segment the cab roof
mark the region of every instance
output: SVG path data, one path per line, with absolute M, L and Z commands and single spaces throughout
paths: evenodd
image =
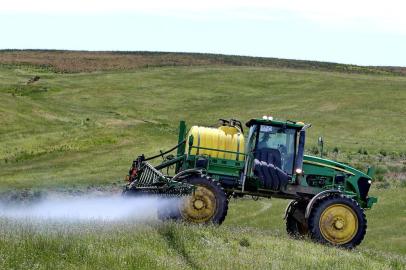
M 288 120 L 284 121 L 283 120 L 279 120 L 271 119 L 273 120 L 260 118 L 256 118 L 248 121 L 246 124 L 247 127 L 251 127 L 251 126 L 256 124 L 265 125 L 277 126 L 284 127 L 299 129 L 302 129 L 305 124 L 302 122 L 296 122 Z

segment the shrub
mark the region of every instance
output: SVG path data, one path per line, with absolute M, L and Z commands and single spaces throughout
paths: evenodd
M 388 171 L 387 167 L 385 166 L 377 166 L 375 172 L 376 175 L 382 175 L 387 173 Z
M 374 179 L 375 179 L 375 181 L 379 182 L 383 182 L 384 180 L 384 176 L 382 175 L 376 175 Z
M 385 181 L 385 182 L 378 183 L 376 186 L 377 189 L 386 189 L 390 188 L 390 183 Z
M 387 167 L 387 171 L 392 173 L 396 172 L 395 173 L 401 172 L 402 168 L 401 166 L 392 165 L 388 165 Z
M 245 247 L 249 247 L 250 245 L 250 243 L 248 239 L 244 237 L 245 238 L 242 238 L 239 242 L 240 246 Z
M 395 152 L 391 152 L 387 155 L 389 155 L 391 159 L 396 159 L 402 156 L 400 155 L 402 154 Z
M 367 149 L 366 149 L 362 147 L 360 148 L 359 148 L 357 152 L 360 154 L 364 155 L 368 155 L 368 153 Z
M 318 147 L 317 146 L 314 146 L 310 147 L 308 151 L 312 154 L 317 155 L 320 153 Z

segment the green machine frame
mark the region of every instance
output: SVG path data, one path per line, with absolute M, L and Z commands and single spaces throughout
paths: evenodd
M 262 188 L 258 179 L 246 165 L 247 160 L 254 158 L 249 150 L 253 147 L 249 145 L 245 148 L 249 151 L 245 154 L 245 160 L 234 160 L 211 157 L 207 155 L 191 155 L 191 149 L 206 150 L 215 150 L 219 152 L 223 152 L 242 155 L 241 153 L 230 151 L 201 147 L 193 145 L 193 135 L 189 140 L 189 148 L 186 144 L 187 128 L 185 121 L 180 121 L 177 154 L 174 159 L 157 166 L 157 169 L 161 169 L 169 165 L 176 164 L 175 171 L 177 174 L 183 171 L 193 169 L 201 169 L 206 174 L 221 183 L 225 190 L 230 195 L 239 196 L 248 195 L 266 197 L 275 197 L 296 199 L 304 197 L 309 200 L 316 195 L 326 191 L 339 192 L 354 199 L 364 208 L 370 208 L 373 204 L 377 202 L 376 198 L 368 196 L 369 187 L 372 181 L 373 169 L 371 168 L 365 173 L 345 164 L 322 158 L 307 155 L 303 155 L 303 172 L 299 174 L 295 172 L 285 190 L 278 191 L 274 191 Z M 295 128 L 299 131 L 302 126 L 292 122 L 258 119 L 253 119 L 254 123 L 258 125 L 284 125 L 290 127 Z

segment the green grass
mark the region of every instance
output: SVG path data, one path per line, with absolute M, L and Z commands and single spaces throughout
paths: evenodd
M 307 239 L 295 240 L 288 237 L 285 232 L 282 214 L 287 202 L 283 200 L 274 200 L 262 199 L 256 202 L 248 199 L 231 201 L 229 214 L 224 224 L 219 227 L 192 226 L 182 224 L 154 222 L 140 224 L 129 221 L 123 222 L 98 222 L 64 223 L 53 221 L 24 223 L 0 219 L 0 268 L 5 269 L 165 269 L 341 269 L 404 269 L 406 262 L 406 242 L 404 238 L 404 227 L 406 207 L 404 203 L 406 189 L 372 192 L 380 198 L 380 203 L 372 210 L 367 212 L 368 222 L 368 230 L 365 241 L 355 250 L 349 251 L 316 244 Z
M 36 66 L 7 64 L 0 66 L 0 189 L 3 194 L 15 189 L 64 189 L 72 191 L 95 187 L 120 187 L 133 158 L 140 154 L 151 155 L 176 144 L 178 121 L 183 118 L 188 124 L 215 125 L 217 118 L 236 118 L 244 121 L 267 114 L 283 119 L 301 120 L 314 124 L 307 139 L 308 151 L 316 153 L 317 136 L 324 135 L 328 157 L 347 162 L 363 170 L 367 164 L 378 165 L 378 172 L 372 195 L 379 197 L 379 203 L 367 212 L 368 232 L 363 243 L 353 252 L 314 244 L 309 240 L 293 240 L 286 236 L 282 216 L 287 200 L 232 200 L 228 217 L 221 227 L 202 227 L 168 223 L 137 224 L 130 222 L 108 223 L 20 223 L 0 218 L 0 269 L 132 269 L 136 268 L 245 269 L 327 269 L 404 269 L 406 264 L 405 215 L 406 169 L 406 77 L 318 71 L 269 67 L 225 66 L 157 67 L 69 74 L 55 73 L 50 69 Z M 26 81 L 36 75 L 41 77 L 38 82 L 27 86 Z
M 0 137 L 0 187 L 37 187 L 86 185 L 91 184 L 106 184 L 119 181 L 125 174 L 132 159 L 142 153 L 149 155 L 176 144 L 178 121 L 182 118 L 190 124 L 214 125 L 218 118 L 237 118 L 243 121 L 266 114 L 271 114 L 279 118 L 302 120 L 313 124 L 308 141 L 308 146 L 315 145 L 318 135 L 324 135 L 327 148 L 338 147 L 342 153 L 355 153 L 363 148 L 372 154 L 383 150 L 406 156 L 406 126 L 404 122 L 406 114 L 406 78 L 280 69 L 244 67 L 171 67 L 76 74 L 57 74 L 41 69 L 0 67 Z M 25 85 L 26 80 L 35 75 L 40 75 L 40 81 L 32 85 Z

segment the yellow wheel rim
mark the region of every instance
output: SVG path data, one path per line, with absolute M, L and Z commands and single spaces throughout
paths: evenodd
M 214 216 L 216 208 L 216 198 L 213 192 L 209 189 L 203 186 L 197 186 L 195 192 L 191 195 L 186 197 L 183 202 L 181 206 L 181 214 L 184 219 L 190 222 L 197 223 L 203 223 L 207 222 Z
M 356 214 L 352 208 L 346 205 L 342 204 L 335 204 L 326 208 L 321 214 L 319 222 L 319 226 L 321 233 L 326 240 L 334 244 L 344 244 L 350 242 L 354 237 L 358 230 L 358 219 Z

